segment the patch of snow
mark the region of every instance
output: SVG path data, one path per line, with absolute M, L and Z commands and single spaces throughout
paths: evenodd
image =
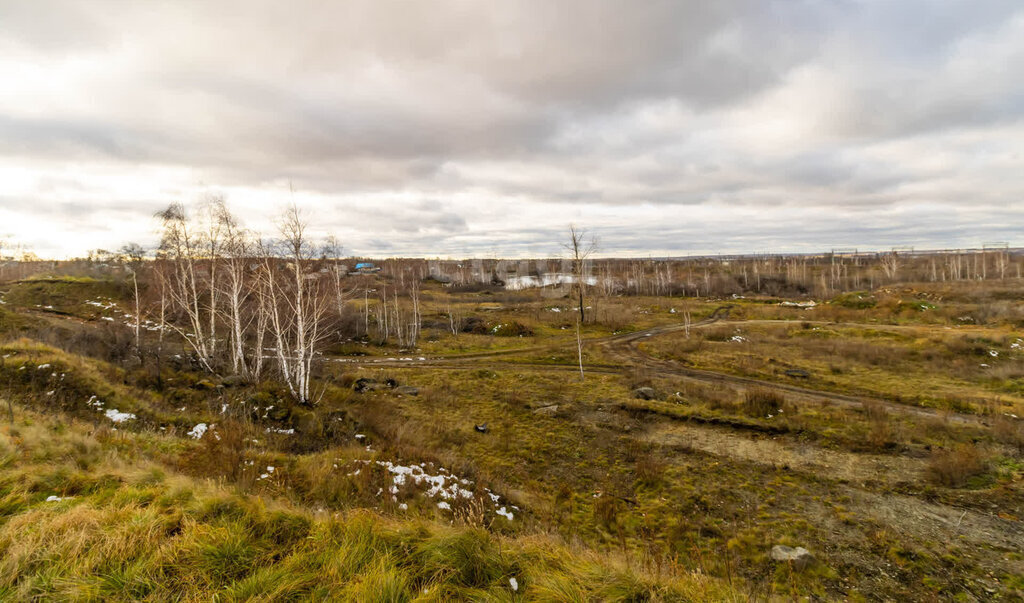
M 451 510 L 451 508 L 448 502 L 442 501 L 437 503 L 437 507 L 441 509 L 447 510 Z
M 42 370 L 50 368 L 51 365 L 47 363 L 48 364 L 42 364 L 37 366 L 38 371 L 39 370 Z
M 72 496 L 60 497 L 55 495 L 51 495 L 47 497 L 46 502 L 59 502 L 65 500 L 67 500 L 73 498 Z
M 194 439 L 199 439 L 203 437 L 208 428 L 207 423 L 199 423 L 192 428 L 187 434 Z
M 510 587 L 512 588 L 513 592 L 517 592 L 518 590 L 518 583 L 515 577 L 510 577 L 509 580 Z
M 116 409 L 106 409 L 105 416 L 115 423 L 121 423 L 130 420 L 135 419 L 136 415 L 132 413 L 121 412 Z
M 514 515 L 509 511 L 507 511 L 505 506 L 502 506 L 501 508 L 495 511 L 496 514 L 502 516 L 506 517 L 509 521 L 513 521 Z

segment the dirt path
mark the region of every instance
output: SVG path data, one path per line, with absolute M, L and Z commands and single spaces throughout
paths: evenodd
M 693 449 L 713 455 L 778 467 L 786 467 L 793 471 L 857 483 L 873 481 L 891 484 L 920 481 L 927 463 L 921 459 L 895 455 L 880 455 L 832 450 L 779 437 L 754 437 L 729 429 L 668 420 L 660 421 L 640 434 L 639 438 L 645 441 L 665 446 Z

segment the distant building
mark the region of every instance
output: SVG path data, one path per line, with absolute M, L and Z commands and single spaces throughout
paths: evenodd
M 380 272 L 381 269 L 370 262 L 360 262 L 355 265 L 355 270 L 351 274 L 368 274 L 373 273 Z

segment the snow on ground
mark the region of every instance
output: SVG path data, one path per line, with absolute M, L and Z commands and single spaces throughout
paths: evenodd
M 811 301 L 802 302 L 786 301 L 780 302 L 780 306 L 794 307 L 801 308 L 813 308 L 817 305 L 815 301 L 811 300 Z
M 451 503 L 460 500 L 469 500 L 475 498 L 473 488 L 474 482 L 451 473 L 443 467 L 439 467 L 436 474 L 427 471 L 428 467 L 431 471 L 434 465 L 424 463 L 407 465 L 397 464 L 390 461 L 380 461 L 358 460 L 354 462 L 366 465 L 374 464 L 387 470 L 391 477 L 392 484 L 386 489 L 395 501 L 403 486 L 416 486 L 424 488 L 421 493 L 431 499 L 441 498 L 436 507 L 446 510 L 451 510 Z M 515 505 L 500 505 L 501 498 L 488 488 L 484 488 L 485 501 L 489 499 L 495 514 L 503 517 L 510 521 L 514 520 L 514 514 L 510 509 L 520 510 Z M 361 468 L 355 468 L 348 476 L 360 475 Z M 408 507 L 403 503 L 398 507 L 404 510 Z M 378 492 L 379 496 L 385 492 L 383 488 Z
M 121 423 L 130 420 L 135 419 L 136 415 L 132 413 L 121 412 L 116 409 L 107 409 L 105 412 L 105 416 L 115 423 Z
M 205 433 L 208 429 L 207 423 L 199 423 L 192 428 L 192 429 L 186 434 L 195 439 L 201 439 Z

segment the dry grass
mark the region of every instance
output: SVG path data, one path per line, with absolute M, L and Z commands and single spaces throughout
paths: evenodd
M 999 442 L 1016 448 L 1018 454 L 1024 454 L 1024 421 L 1001 414 L 998 414 L 993 420 L 993 424 L 992 429 L 995 439 Z
M 614 557 L 569 550 L 547 536 L 503 537 L 474 526 L 485 524 L 481 510 L 468 506 L 457 515 L 461 528 L 420 520 L 398 520 L 365 510 L 329 515 L 271 498 L 245 497 L 228 487 L 168 473 L 153 459 L 177 441 L 167 436 L 135 435 L 124 432 L 91 437 L 82 426 L 60 427 L 51 420 L 19 409 L 20 424 L 0 432 L 0 600 L 103 600 L 107 601 L 298 600 L 448 601 L 453 600 L 557 600 L 553 593 L 575 593 L 580 600 L 626 600 L 663 601 L 734 598 L 735 594 L 720 581 L 683 571 L 660 572 L 660 577 L 627 567 Z M 92 467 L 87 474 L 71 469 L 83 463 Z M 612 528 L 616 520 L 613 510 L 607 518 Z M 45 500 L 51 495 L 63 497 L 60 501 Z
M 927 469 L 929 478 L 934 482 L 944 486 L 953 488 L 966 486 L 971 478 L 984 474 L 988 470 L 988 465 L 981 451 L 975 444 L 961 444 L 950 450 L 937 450 L 932 453 Z
M 766 388 L 750 388 L 745 393 L 743 403 L 743 409 L 746 414 L 753 417 L 764 417 L 777 414 L 785 405 L 785 397 L 780 393 L 774 390 Z

